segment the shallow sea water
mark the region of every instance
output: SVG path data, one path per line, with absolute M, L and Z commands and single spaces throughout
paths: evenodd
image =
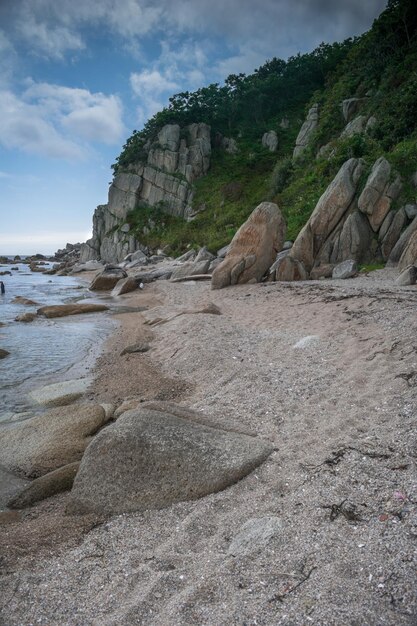
M 33 406 L 28 396 L 29 391 L 44 384 L 81 376 L 88 371 L 99 351 L 100 346 L 115 324 L 104 313 L 81 315 L 50 320 L 40 317 L 31 323 L 14 322 L 16 316 L 26 312 L 35 312 L 38 307 L 11 303 L 15 296 L 21 296 L 36 301 L 40 306 L 48 304 L 60 304 L 86 298 L 91 299 L 91 295 L 81 277 L 47 275 L 30 272 L 26 264 L 0 266 L 1 271 L 11 270 L 12 276 L 0 276 L 5 286 L 5 294 L 0 295 L 0 322 L 6 325 L 0 327 L 0 347 L 9 351 L 10 355 L 0 361 L 0 421 L 5 418 L 8 412 L 23 412 Z M 69 375 L 69 370 L 75 366 L 76 375 Z M 10 268 L 17 267 L 17 271 Z

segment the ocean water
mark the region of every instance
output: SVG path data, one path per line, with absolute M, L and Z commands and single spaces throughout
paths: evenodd
M 40 317 L 29 323 L 15 322 L 16 316 L 26 312 L 36 311 L 38 307 L 12 303 L 15 296 L 21 296 L 35 301 L 40 306 L 48 304 L 61 304 L 85 298 L 92 299 L 86 283 L 79 277 L 47 275 L 31 272 L 26 264 L 0 266 L 0 271 L 10 270 L 12 275 L 0 276 L 5 286 L 5 294 L 0 295 L 0 325 L 0 347 L 9 351 L 10 355 L 0 361 L 0 421 L 5 418 L 9 412 L 23 412 L 32 408 L 33 404 L 28 395 L 29 391 L 48 383 L 82 376 L 93 363 L 104 340 L 115 324 L 104 313 L 80 315 L 50 320 Z M 70 375 L 74 370 L 77 375 Z

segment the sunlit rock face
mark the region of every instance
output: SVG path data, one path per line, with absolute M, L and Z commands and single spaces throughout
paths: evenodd
M 132 236 L 120 229 L 130 212 L 142 203 L 152 206 L 159 205 L 164 212 L 185 218 L 190 210 L 193 196 L 193 182 L 208 171 L 210 164 L 211 148 L 210 127 L 203 123 L 190 125 L 182 129 L 178 125 L 170 124 L 163 127 L 153 142 L 148 142 L 145 149 L 146 157 L 142 160 L 129 166 L 128 171 L 117 173 L 110 185 L 107 204 L 98 206 L 93 217 L 93 237 L 81 246 L 81 263 L 93 259 L 100 259 L 105 262 L 119 262 L 128 254 L 140 249 L 140 243 Z

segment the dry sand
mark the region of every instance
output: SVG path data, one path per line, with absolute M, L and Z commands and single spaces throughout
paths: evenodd
M 196 501 L 180 503 L 163 510 L 115 517 L 109 520 L 65 516 L 65 495 L 52 498 L 0 528 L 3 570 L 1 597 L 1 624 L 190 626 L 321 625 L 406 625 L 417 624 L 416 595 L 417 486 L 416 481 L 417 346 L 417 287 L 401 288 L 394 286 L 395 271 L 383 270 L 353 280 L 241 286 L 212 292 L 208 283 L 174 284 L 162 281 L 119 300 L 131 306 L 149 306 L 148 312 L 119 314 L 120 325 L 96 367 L 96 383 L 87 396 L 91 399 L 118 403 L 127 398 L 172 400 L 203 411 L 222 422 L 237 422 L 273 443 L 275 451 L 261 467 L 232 487 Z M 263 548 L 254 543 L 251 554 L 228 555 L 229 545 L 247 519 L 277 516 L 282 528 Z M 150 352 L 119 356 L 123 348 L 140 340 L 150 341 Z M 208 302 L 216 303 L 223 315 L 176 314 L 201 307 Z M 168 321 L 152 326 L 143 323 L 159 318 Z

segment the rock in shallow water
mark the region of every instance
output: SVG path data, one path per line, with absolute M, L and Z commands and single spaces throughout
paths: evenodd
M 54 318 L 80 314 L 99 312 L 107 310 L 109 309 L 106 305 L 90 303 L 75 303 L 71 304 L 45 306 L 37 310 L 37 314 L 49 318 Z
M 69 511 L 73 513 L 98 512 L 110 515 L 126 512 L 162 508 L 179 501 L 192 500 L 223 489 L 244 477 L 268 457 L 272 450 L 270 443 L 235 432 L 229 432 L 165 412 L 143 408 L 130 411 L 120 417 L 117 422 L 99 433 L 86 450 L 72 490 Z
M 39 404 L 50 407 L 63 406 L 71 403 L 85 393 L 92 381 L 92 378 L 82 378 L 84 379 L 71 380 L 58 383 L 54 383 L 43 387 L 33 391 L 28 395 Z

